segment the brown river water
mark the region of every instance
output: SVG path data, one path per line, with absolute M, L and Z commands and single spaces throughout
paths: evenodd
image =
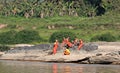
M 37 62 L 21 61 L 8 61 L 0 60 L 0 73 L 120 73 L 120 65 L 107 65 L 91 64 L 84 64 L 68 63 L 53 63 Z

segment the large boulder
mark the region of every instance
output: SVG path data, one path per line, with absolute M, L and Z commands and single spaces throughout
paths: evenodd
M 98 45 L 97 44 L 87 43 L 85 44 L 84 45 L 81 49 L 85 50 L 86 51 L 93 51 L 98 49 Z
M 120 51 L 118 51 L 114 52 L 108 53 L 104 55 L 100 54 L 98 55 L 97 53 L 96 56 L 93 56 L 89 58 L 89 62 L 93 64 L 106 64 L 119 63 L 120 61 L 120 52 L 119 54 Z

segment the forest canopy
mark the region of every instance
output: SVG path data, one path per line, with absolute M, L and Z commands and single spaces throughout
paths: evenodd
M 80 16 L 88 17 L 92 17 L 104 15 L 107 12 L 113 11 L 118 12 L 120 12 L 120 6 L 119 8 L 120 0 L 0 0 L 0 15 L 7 16 L 20 16 L 28 18 L 33 17 L 37 17 L 42 18 L 47 17 L 51 17 L 56 15 L 61 16 L 67 15 L 70 16 L 77 16 L 82 17 Z

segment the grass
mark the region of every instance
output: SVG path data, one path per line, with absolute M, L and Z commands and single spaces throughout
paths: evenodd
M 91 37 L 96 36 L 94 35 L 101 34 L 107 32 L 111 32 L 115 35 L 118 36 L 120 33 L 120 14 L 116 14 L 110 15 L 106 14 L 106 15 L 94 17 L 89 18 L 87 17 L 78 17 L 66 16 L 60 17 L 62 16 L 47 17 L 42 19 L 40 18 L 31 18 L 27 19 L 23 17 L 8 17 L 0 16 L 0 24 L 7 24 L 7 27 L 5 28 L 0 29 L 0 32 L 8 31 L 9 30 L 13 30 L 13 29 L 17 31 L 19 31 L 23 29 L 31 29 L 39 31 L 39 35 L 46 40 L 48 40 L 52 33 L 56 31 L 69 31 L 73 32 L 78 36 L 76 37 L 84 39 L 87 42 L 89 42 Z M 60 26 L 56 28 L 55 26 L 55 29 L 48 29 L 47 26 L 52 26 L 50 25 L 58 26 Z M 70 25 L 76 28 L 73 29 L 70 29 L 66 27 Z

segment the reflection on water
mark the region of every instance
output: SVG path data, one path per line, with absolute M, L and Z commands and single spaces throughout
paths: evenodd
M 53 69 L 53 73 L 57 73 L 57 64 L 54 64 L 52 65 L 53 67 L 52 71 Z
M 120 73 L 120 65 L 95 65 L 89 64 L 91 65 L 85 64 L 81 64 L 65 63 L 51 63 L 35 62 L 29 62 L 13 61 L 0 61 L 0 73 Z

